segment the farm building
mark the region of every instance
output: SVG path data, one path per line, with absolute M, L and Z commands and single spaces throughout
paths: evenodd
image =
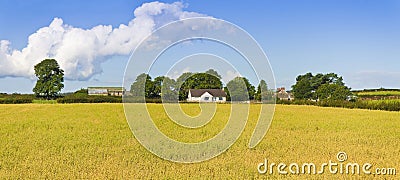
M 219 89 L 190 89 L 188 95 L 187 101 L 190 102 L 226 102 L 226 94 L 223 90 Z
M 121 87 L 88 87 L 88 95 L 94 95 L 111 96 L 122 96 L 124 94 L 125 90 L 125 88 Z
M 280 87 L 282 88 L 277 88 L 277 92 L 276 94 L 278 99 L 283 100 L 294 100 L 294 97 L 292 93 L 287 91 L 286 91 L 285 87 Z

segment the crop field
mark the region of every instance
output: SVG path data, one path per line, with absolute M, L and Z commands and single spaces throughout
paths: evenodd
M 357 92 L 356 94 L 360 96 L 400 96 L 400 91 L 371 91 L 367 92 Z
M 20 178 L 35 179 L 94 179 L 131 179 L 146 178 L 160 179 L 215 178 L 220 179 L 233 178 L 237 179 L 264 178 L 339 179 L 376 178 L 398 179 L 399 175 L 333 174 L 326 169 L 324 174 L 278 174 L 275 168 L 273 173 L 260 174 L 257 170 L 258 164 L 268 159 L 269 163 L 284 163 L 288 165 L 292 163 L 314 163 L 318 166 L 330 161 L 338 162 L 336 155 L 340 152 L 345 152 L 348 156 L 347 162 L 363 164 L 368 163 L 372 164 L 371 172 L 375 172 L 375 168 L 395 168 L 400 172 L 400 112 L 394 112 L 288 105 L 277 105 L 273 121 L 267 134 L 260 144 L 253 149 L 249 149 L 247 145 L 257 121 L 257 118 L 261 105 L 251 105 L 249 118 L 245 129 L 236 143 L 224 153 L 217 157 L 204 162 L 188 164 L 174 163 L 160 158 L 147 151 L 134 137 L 126 121 L 122 104 L 21 104 L 19 105 L 0 105 L 0 179 L 16 179 Z M 169 121 L 160 104 L 148 104 L 148 109 L 155 123 L 164 134 L 179 141 L 188 142 L 198 142 L 211 138 L 223 128 L 228 119 L 230 111 L 230 104 L 219 104 L 217 112 L 209 124 L 199 129 L 184 129 Z M 201 112 L 197 104 L 185 104 L 181 108 L 188 114 L 195 115 Z
M 375 103 L 379 103 L 383 102 L 388 103 L 396 103 L 400 102 L 400 99 L 382 99 L 380 100 L 365 100 L 365 102 L 373 104 Z

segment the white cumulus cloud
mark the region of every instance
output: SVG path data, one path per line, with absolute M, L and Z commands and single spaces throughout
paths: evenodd
M 64 23 L 61 18 L 55 18 L 48 27 L 42 27 L 29 37 L 27 46 L 21 50 L 11 49 L 11 42 L 4 40 L 0 40 L 0 77 L 19 77 L 34 78 L 34 65 L 47 58 L 53 58 L 57 60 L 62 68 L 65 72 L 65 78 L 71 80 L 86 80 L 90 78 L 94 75 L 102 72 L 101 63 L 107 60 L 110 56 L 117 55 L 128 55 L 141 41 L 144 38 L 157 28 L 172 21 L 179 20 L 191 17 L 200 17 L 205 15 L 194 12 L 190 12 L 184 11 L 185 5 L 181 2 L 170 3 L 153 2 L 146 3 L 134 10 L 134 18 L 127 24 L 122 24 L 117 27 L 113 27 L 110 25 L 99 25 L 89 29 L 78 28 Z

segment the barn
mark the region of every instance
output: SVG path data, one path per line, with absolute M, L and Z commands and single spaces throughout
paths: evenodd
M 218 102 L 222 103 L 226 102 L 226 93 L 221 89 L 190 89 L 188 95 L 187 101 L 190 102 Z
M 112 96 L 122 96 L 124 93 L 125 92 L 125 88 L 121 87 L 88 87 L 88 95 L 95 95 Z

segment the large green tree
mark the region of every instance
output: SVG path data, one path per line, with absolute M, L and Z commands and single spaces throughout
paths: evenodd
M 154 82 L 149 74 L 141 73 L 143 74 L 138 75 L 136 79 L 132 84 L 130 90 L 133 96 L 139 97 L 150 98 L 163 98 L 163 100 L 170 101 L 175 101 L 177 96 L 176 83 L 174 79 L 171 79 L 167 77 L 163 76 L 155 77 Z M 143 101 L 146 99 L 135 99 L 135 101 Z
M 292 86 L 292 90 L 294 95 L 296 99 L 312 99 L 313 95 L 313 88 L 309 79 L 299 79 L 296 83 L 296 84 Z
M 335 91 L 331 88 L 337 89 L 337 88 L 350 91 L 350 88 L 346 87 L 343 81 L 343 78 L 334 73 L 323 74 L 321 73 L 314 75 L 311 73 L 307 73 L 303 75 L 299 75 L 296 79 L 296 84 L 292 86 L 292 90 L 296 99 L 325 99 L 326 97 L 326 92 L 329 87 L 330 91 Z M 348 93 L 343 91 L 337 91 L 343 93 L 343 96 L 348 96 Z M 321 87 L 323 88 L 318 94 L 317 90 Z M 320 96 L 322 95 L 323 97 Z
M 181 96 L 184 96 L 182 91 L 185 90 L 184 84 L 188 78 L 192 76 L 195 73 L 190 72 L 186 72 L 182 74 L 176 79 L 175 89 L 178 91 L 179 91 L 179 99 L 181 99 Z M 187 84 L 186 82 L 185 86 Z
M 272 100 L 272 95 L 273 95 L 271 91 L 268 88 L 268 86 L 265 80 L 261 80 L 257 88 L 257 92 L 256 92 L 254 100 L 255 98 L 257 101 L 261 101 L 266 102 L 264 101 Z
M 226 93 L 231 101 L 245 101 L 254 99 L 255 95 L 255 87 L 252 85 L 251 84 L 247 78 L 243 77 L 237 77 L 227 83 Z
M 160 77 L 156 77 L 153 82 L 154 84 L 154 89 L 156 97 L 158 98 L 162 97 L 163 101 L 172 102 L 177 100 L 177 92 L 175 88 L 176 84 L 175 80 L 168 77 L 162 76 L 158 76 Z
M 161 96 L 161 94 L 163 83 L 165 76 L 159 76 L 155 78 L 153 82 L 154 88 L 154 94 L 157 98 Z
M 230 93 L 228 87 L 224 87 L 224 91 L 226 94 L 226 101 L 231 101 L 231 98 Z
M 138 76 L 137 77 L 134 83 L 132 83 L 131 88 L 131 92 L 134 96 L 138 96 L 142 97 L 151 98 L 155 97 L 155 90 L 154 92 L 155 87 L 150 75 L 143 73 Z
M 177 80 L 177 85 L 179 88 L 179 100 L 183 100 L 187 98 L 189 89 L 222 89 L 223 87 L 222 83 L 220 79 L 217 75 L 213 74 L 205 73 L 194 73 L 196 74 L 188 73 L 183 73 Z
M 351 94 L 350 89 L 345 86 L 337 84 L 323 84 L 317 89 L 316 93 L 320 100 L 346 100 L 348 96 L 352 95 Z
M 205 72 L 205 73 L 213 75 L 219 78 L 220 80 L 222 78 L 221 75 L 217 74 L 219 73 L 213 69 L 210 69 Z
M 255 97 L 256 92 L 255 88 L 250 82 L 247 78 L 243 77 L 238 77 L 241 78 L 242 78 L 245 83 L 249 96 L 250 100 L 253 100 Z
M 36 75 L 38 79 L 34 88 L 33 87 L 33 92 L 34 92 L 36 96 L 43 97 L 47 99 L 53 99 L 57 97 L 59 93 L 64 87 L 64 72 L 60 67 L 56 60 L 54 59 L 45 59 L 39 63 L 34 66 L 35 74 Z

